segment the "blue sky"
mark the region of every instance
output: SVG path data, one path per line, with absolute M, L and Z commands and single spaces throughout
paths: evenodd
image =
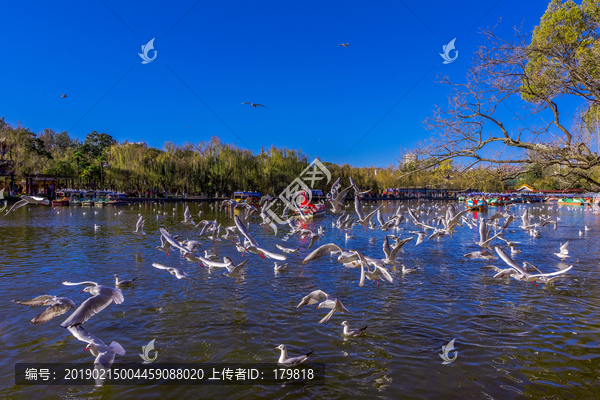
M 2 95 L 0 99 L 0 112 L 12 125 L 19 122 L 37 132 L 49 127 L 83 139 L 90 131 L 106 132 L 118 140 L 142 141 L 159 148 L 168 140 L 177 143 L 207 141 L 212 135 L 255 152 L 272 145 L 301 149 L 310 156 L 331 162 L 383 166 L 396 162 L 401 148 L 409 148 L 430 135 L 421 124 L 437 105 L 446 106 L 449 87 L 437 83 L 437 75 L 446 74 L 454 81 L 463 81 L 476 47 L 484 41 L 478 30 L 502 20 L 497 32 L 508 38 L 515 24 L 530 29 L 537 25 L 549 2 L 545 0 L 442 1 L 426 2 L 413 0 L 368 2 L 350 1 L 176 1 L 119 2 L 112 0 L 82 2 L 5 2 L 0 33 Z M 460 56 L 453 63 L 444 65 L 439 53 L 453 37 Z M 157 57 L 152 63 L 141 65 L 141 46 L 153 38 Z M 270 108 L 253 109 L 241 102 L 261 103 Z M 348 48 L 338 47 L 339 43 L 351 43 Z

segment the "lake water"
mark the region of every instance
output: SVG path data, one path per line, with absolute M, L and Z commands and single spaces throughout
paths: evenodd
M 358 286 L 360 269 L 344 268 L 328 256 L 302 266 L 308 242 L 297 235 L 282 243 L 289 228 L 281 227 L 277 236 L 258 226 L 259 218 L 254 218 L 250 230 L 261 245 L 276 252 L 275 244 L 301 248 L 301 258 L 291 254 L 287 271 L 275 275 L 272 261 L 251 254 L 241 284 L 215 270 L 210 271 L 180 257 L 175 251 L 170 257 L 154 248 L 160 244 L 158 228 L 162 225 L 183 238 L 197 239 L 197 230 L 181 223 L 186 204 L 161 204 L 145 203 L 119 207 L 24 207 L 0 220 L 0 303 L 0 375 L 0 397 L 14 399 L 98 399 L 121 398 L 149 399 L 244 398 L 329 398 L 333 399 L 402 398 L 456 399 L 567 398 L 599 398 L 600 265 L 600 215 L 591 209 L 542 204 L 515 206 L 512 210 L 520 215 L 527 207 L 535 217 L 542 213 L 560 218 L 558 229 L 541 228 L 542 238 L 530 238 L 515 220 L 504 236 L 518 243 L 523 252 L 512 257 L 519 263 L 530 261 L 549 273 L 574 264 L 567 278 L 558 280 L 555 286 L 533 286 L 513 280 L 493 280 L 494 271 L 481 268 L 490 264 L 505 268 L 502 260 L 470 260 L 462 256 L 477 249 L 478 231 L 459 226 L 452 238 L 407 244 L 398 259 L 418 272 L 404 275 L 390 270 L 395 282 Z M 14 382 L 15 362 L 93 363 L 93 358 L 67 330 L 59 326 L 68 313 L 40 326 L 28 322 L 44 308 L 19 306 L 10 302 L 47 294 L 68 296 L 79 304 L 90 296 L 80 291 L 84 286 L 64 286 L 60 282 L 90 280 L 113 286 L 115 272 L 123 279 L 138 278 L 133 287 L 123 288 L 124 304 L 109 306 L 82 326 L 107 343 L 116 339 L 128 353 L 115 359 L 117 363 L 141 363 L 142 347 L 154 338 L 159 363 L 277 362 L 279 344 L 286 344 L 291 355 L 314 351 L 311 361 L 325 364 L 325 383 L 298 385 L 210 386 L 17 386 Z M 353 229 L 354 238 L 345 241 L 344 234 L 330 225 L 335 217 L 330 215 L 305 225 L 314 230 L 322 224 L 326 234 L 315 246 L 331 242 L 382 259 L 382 242 L 387 232 Z M 302 297 L 318 288 L 340 299 L 352 313 L 335 315 L 323 325 L 317 323 L 328 311 L 312 306 L 296 307 Z M 213 250 L 238 262 L 245 260 L 230 241 L 222 240 L 217 246 L 202 237 L 202 250 Z M 208 204 L 188 203 L 193 216 L 203 209 L 203 217 L 218 220 L 224 227 L 234 225 L 226 213 L 212 210 Z M 355 328 L 368 324 L 367 333 L 357 339 L 343 339 L 340 323 L 346 319 Z M 180 280 L 150 265 L 155 262 L 184 269 L 192 278 Z M 453 338 L 458 352 L 455 361 L 444 366 L 438 353 Z M 145 216 L 147 235 L 140 239 L 132 233 L 139 213 Z M 570 239 L 569 256 L 564 263 L 554 254 L 565 241 Z M 416 206 L 417 202 L 385 202 L 384 215 L 391 215 L 400 204 Z M 415 226 L 403 222 L 399 235 L 406 237 Z M 493 244 L 506 248 L 505 243 L 497 240 Z M 579 236 L 585 224 L 591 229 Z M 168 214 L 157 218 L 157 209 Z M 421 203 L 421 207 L 443 203 Z

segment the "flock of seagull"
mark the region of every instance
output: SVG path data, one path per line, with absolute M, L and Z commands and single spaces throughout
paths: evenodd
M 495 270 L 493 277 L 499 279 L 510 278 L 520 281 L 551 285 L 572 269 L 573 265 L 558 271 L 546 272 L 529 262 L 517 263 L 501 247 L 491 245 L 496 239 L 505 242 L 512 256 L 519 253 L 518 243 L 505 238 L 508 228 L 516 221 L 522 221 L 519 227 L 535 238 L 541 237 L 541 228 L 550 226 L 557 230 L 559 218 L 555 220 L 543 216 L 535 223 L 527 207 L 519 217 L 511 211 L 518 207 L 508 206 L 486 219 L 480 215 L 476 220 L 466 208 L 458 212 L 455 204 L 439 205 L 424 208 L 401 205 L 385 220 L 381 211 L 383 205 L 371 206 L 372 210 L 367 214 L 359 197 L 363 194 L 350 177 L 351 185 L 341 191 L 340 178 L 334 183 L 327 201 L 333 214 L 340 214 L 332 223 L 332 229 L 338 229 L 345 234 L 346 242 L 353 237 L 350 233 L 356 225 L 363 231 L 378 230 L 387 232 L 382 244 L 383 255 L 367 255 L 360 251 L 333 243 L 321 244 L 300 261 L 305 264 L 327 256 L 337 256 L 336 261 L 345 267 L 360 269 L 359 287 L 362 287 L 367 279 L 378 286 L 383 282 L 390 284 L 394 281 L 389 268 L 403 274 L 415 272 L 416 268 L 408 268 L 398 260 L 406 245 L 416 238 L 415 247 L 427 240 L 450 240 L 457 228 L 478 229 L 480 250 L 463 255 L 467 258 L 492 260 L 496 258 L 494 251 L 508 267 L 486 266 Z M 61 325 L 77 339 L 86 343 L 86 350 L 96 357 L 94 364 L 101 369 L 110 368 L 116 355 L 125 355 L 123 347 L 115 341 L 107 345 L 81 326 L 112 303 L 119 305 L 125 301 L 120 287 L 133 284 L 135 279 L 123 280 L 115 274 L 115 287 L 105 286 L 93 281 L 63 282 L 67 286 L 85 285 L 83 291 L 93 295 L 78 306 L 70 298 L 45 295 L 14 303 L 27 306 L 47 306 L 45 310 L 31 320 L 32 324 L 44 323 L 77 307 Z M 197 229 L 197 236 L 214 243 L 231 241 L 242 256 L 249 254 L 273 260 L 275 275 L 289 269 L 290 262 L 282 263 L 295 253 L 298 258 L 300 248 L 289 248 L 277 243 L 275 251 L 260 244 L 250 232 L 252 214 L 256 213 L 263 219 L 259 226 L 268 229 L 270 221 L 267 212 L 272 197 L 264 195 L 258 209 L 252 205 L 226 200 L 210 208 L 228 212 L 233 224 L 223 229 L 217 221 L 205 220 L 195 223 L 188 206 L 185 210 L 183 224 Z M 249 258 L 236 265 L 230 257 L 226 256 L 219 260 L 209 250 L 200 255 L 201 243 L 197 240 L 183 240 L 162 227 L 159 229 L 160 243 L 155 249 L 169 255 L 176 250 L 189 261 L 211 269 L 221 269 L 224 276 L 235 279 L 241 285 Z M 297 307 L 318 304 L 317 308 L 330 310 L 318 323 L 326 323 L 337 313 L 350 313 L 339 298 L 320 290 L 315 290 L 302 298 Z M 325 237 L 325 231 L 321 226 L 315 231 L 304 228 L 302 213 L 288 216 L 289 209 L 286 205 L 281 215 L 291 229 L 290 234 L 310 239 L 307 250 Z M 312 352 L 296 357 L 288 357 L 287 347 L 283 344 L 277 347 L 281 352 L 278 364 L 287 367 L 294 367 L 307 360 Z M 178 279 L 194 279 L 182 269 L 154 262 L 152 267 L 168 272 Z M 352 330 L 348 321 L 342 321 L 343 336 L 356 338 L 366 331 L 367 326 Z M 47 200 L 23 195 L 21 200 L 6 213 L 28 204 L 47 204 Z M 344 199 L 353 188 L 355 197 L 354 204 L 355 214 L 347 213 Z M 141 238 L 145 235 L 144 218 L 141 214 L 136 222 L 134 234 Z M 563 260 L 569 257 L 567 240 L 554 255 Z M 402 238 L 396 235 L 403 230 L 409 232 L 409 236 Z M 161 212 L 155 209 L 158 219 Z M 200 210 L 198 217 L 203 218 Z

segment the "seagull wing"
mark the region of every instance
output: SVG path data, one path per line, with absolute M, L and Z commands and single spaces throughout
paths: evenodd
M 5 216 L 21 207 L 22 207 L 29 203 L 25 200 L 19 200 L 6 212 Z
M 375 268 L 384 279 L 391 283 L 393 282 L 393 279 L 387 270 L 383 267 L 377 266 L 376 264 Z
M 410 241 L 413 240 L 413 236 L 403 239 L 396 243 L 396 244 L 393 248 L 389 256 L 389 259 L 393 261 L 394 260 L 396 259 L 398 251 L 400 251 L 404 252 L 403 250 L 403 246 Z
M 162 228 L 159 229 L 160 232 L 171 245 L 173 247 L 187 254 L 188 250 L 188 249 L 180 245 L 166 229 Z
M 277 260 L 282 261 L 286 260 L 288 258 L 284 255 L 278 254 L 279 253 L 274 253 L 259 247 L 257 247 L 258 250 L 267 257 L 273 259 Z
M 138 231 L 143 222 L 143 216 L 140 215 L 140 216 L 136 223 L 136 232 Z
M 388 236 L 386 236 L 383 243 L 383 251 L 385 255 L 386 259 L 390 259 L 391 249 L 389 245 Z
M 302 262 L 302 264 L 306 264 L 310 261 L 323 257 L 334 251 L 342 252 L 344 250 L 337 245 L 333 243 L 325 244 L 314 250 L 307 256 L 305 258 Z
M 349 187 L 345 189 L 338 193 L 337 197 L 333 200 L 333 203 L 338 204 L 339 204 L 344 200 L 352 186 L 349 186 Z
M 48 295 L 42 295 L 35 298 L 29 300 L 21 301 L 12 301 L 16 304 L 30 306 L 38 306 L 43 305 L 46 301 L 54 298 L 54 296 Z
M 365 216 L 362 205 L 359 199 L 357 198 L 355 198 L 355 209 L 360 220 L 364 220 L 365 218 Z
M 420 221 L 416 215 L 415 215 L 413 211 L 409 206 L 408 211 L 408 212 L 411 218 L 413 218 L 413 221 L 416 223 L 420 222 Z
M 322 235 L 314 234 L 311 235 L 311 240 L 307 249 L 310 249 L 316 241 L 322 237 Z
M 486 242 L 487 238 L 487 233 L 488 233 L 485 219 L 482 219 L 479 225 L 480 242 L 482 243 Z
M 64 285 L 72 286 L 77 285 L 95 286 L 99 286 L 98 285 L 96 282 L 88 281 L 81 282 L 75 283 L 65 281 L 61 283 Z
M 368 271 L 368 265 L 367 261 L 362 253 L 355 251 L 355 253 L 359 258 L 361 266 L 361 275 L 359 285 L 360 288 L 364 285 L 365 277 L 365 272 L 364 268 L 366 267 Z
M 71 304 L 67 303 L 59 303 L 49 307 L 37 316 L 31 320 L 32 324 L 44 323 L 52 319 L 57 316 L 61 315 L 65 313 L 72 308 Z
M 297 309 L 298 308 L 303 305 L 310 305 L 322 302 L 328 299 L 329 296 L 324 292 L 321 290 L 317 290 L 312 292 L 306 296 L 302 298 L 301 302 L 297 305 Z
M 81 304 L 61 325 L 63 327 L 68 327 L 83 324 L 90 318 L 106 308 L 113 301 L 113 297 L 106 294 L 101 293 L 88 299 Z
M 238 274 L 242 270 L 249 260 L 250 259 L 247 259 L 245 260 L 233 268 L 230 271 L 228 266 L 229 273 Z
M 364 220 L 369 221 L 383 206 L 384 205 L 380 205 L 377 209 L 368 214 L 365 218 L 363 218 Z
M 356 194 L 360 194 L 360 191 L 352 178 L 351 176 L 349 179 L 351 184 L 354 189 Z
M 520 266 L 509 256 L 500 248 L 498 247 L 494 247 L 494 248 L 496 252 L 510 267 L 514 269 L 521 274 L 525 275 L 529 274 Z
M 86 343 L 90 343 L 96 345 L 105 346 L 105 344 L 102 340 L 91 334 L 81 326 L 71 326 L 67 328 L 72 335 L 79 340 Z
M 336 298 L 335 303 L 335 305 L 328 314 L 319 321 L 319 324 L 321 324 L 328 321 L 333 315 L 337 311 L 339 301 Z
M 240 220 L 238 216 L 234 216 L 234 220 L 236 225 L 238 229 L 247 240 L 254 246 L 258 247 L 258 243 L 256 241 L 249 233 L 244 225 Z
M 555 276 L 564 274 L 573 268 L 573 266 L 570 266 L 570 267 L 563 269 L 563 270 L 552 273 L 547 273 L 531 275 L 534 277 L 544 277 Z

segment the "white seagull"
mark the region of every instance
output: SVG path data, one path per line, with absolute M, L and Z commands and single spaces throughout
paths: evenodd
M 556 256 L 562 259 L 569 257 L 568 255 L 569 253 L 568 248 L 569 242 L 567 239 L 566 243 L 562 244 L 561 244 L 559 253 L 554 253 Z
M 282 344 L 275 348 L 281 350 L 281 354 L 277 364 L 288 368 L 292 368 L 297 366 L 308 359 L 308 357 L 314 352 L 312 351 L 302 356 L 296 357 L 289 357 L 287 352 L 286 345 Z
M 96 380 L 96 386 L 101 386 L 104 380 L 100 377 L 105 376 L 105 371 L 109 370 L 114 361 L 116 354 L 124 356 L 126 353 L 122 346 L 117 341 L 112 341 L 108 346 L 101 340 L 88 332 L 82 326 L 72 326 L 67 328 L 74 337 L 83 342 L 88 343 L 84 350 L 85 351 L 89 350 L 92 355 L 96 357 L 95 362 L 94 360 L 95 369 L 104 372 L 97 375 L 99 376 Z
M 280 261 L 284 261 L 287 257 L 283 255 L 275 253 L 270 252 L 260 247 L 256 241 L 249 233 L 236 214 L 234 218 L 235 223 L 238 229 L 247 240 L 248 244 L 244 246 L 245 250 L 251 253 L 260 255 L 263 258 L 267 257 L 273 259 Z
M 298 304 L 297 308 L 303 305 L 310 305 L 314 304 L 319 303 L 317 309 L 324 308 L 331 309 L 331 311 L 323 318 L 318 322 L 321 324 L 328 321 L 332 317 L 335 312 L 339 312 L 344 313 L 344 311 L 350 312 L 343 305 L 339 300 L 329 295 L 321 290 L 317 290 L 312 292 L 306 296 L 302 298 L 301 302 Z
M 143 230 L 144 224 L 145 222 L 142 215 L 140 215 L 140 216 L 136 223 L 136 230 L 132 232 L 139 235 L 139 236 L 143 235 L 147 235 L 146 234 Z
M 363 210 L 363 206 L 357 196 L 355 199 L 355 209 L 359 218 L 358 222 L 356 223 L 362 226 L 363 226 L 363 231 L 369 224 L 371 219 L 383 205 L 381 205 L 373 211 L 366 215 L 365 214 Z
M 37 204 L 48 205 L 50 204 L 49 200 L 42 197 L 41 197 L 22 195 L 20 200 L 15 203 L 5 214 L 5 216 L 14 211 L 28 204 Z
M 569 267 L 557 272 L 551 273 L 547 273 L 531 274 L 527 272 L 524 268 L 520 266 L 501 249 L 498 247 L 494 247 L 497 253 L 511 268 L 515 270 L 512 276 L 519 280 L 528 282 L 532 282 L 533 286 L 538 284 L 535 282 L 538 282 L 550 285 L 557 279 L 564 274 L 573 268 L 573 266 L 569 266 Z M 528 263 L 527 264 L 532 266 L 532 264 Z M 534 266 L 534 268 L 538 268 Z
M 123 295 L 120 289 L 103 286 L 95 282 L 88 281 L 73 283 L 66 281 L 62 285 L 74 286 L 75 285 L 88 285 L 80 293 L 87 292 L 94 295 L 94 296 L 84 301 L 61 325 L 63 327 L 68 327 L 80 325 L 84 323 L 90 318 L 106 308 L 113 302 L 117 305 L 123 303 L 124 299 Z
M 353 330 L 350 329 L 349 324 L 347 321 L 343 321 L 340 325 L 344 326 L 343 331 L 344 336 L 353 337 L 357 337 L 361 335 L 367 329 L 367 325 L 359 329 Z
M 76 307 L 76 303 L 67 297 L 58 297 L 50 295 L 43 295 L 32 299 L 23 301 L 14 301 L 15 304 L 31 306 L 37 306 L 44 305 L 49 307 L 30 321 L 33 324 L 37 324 L 46 322 L 57 316 L 62 315 L 72 308 Z
M 168 267 L 158 263 L 153 263 L 152 266 L 159 269 L 163 269 L 166 270 L 178 279 L 181 279 L 189 276 L 187 273 L 177 268 Z

